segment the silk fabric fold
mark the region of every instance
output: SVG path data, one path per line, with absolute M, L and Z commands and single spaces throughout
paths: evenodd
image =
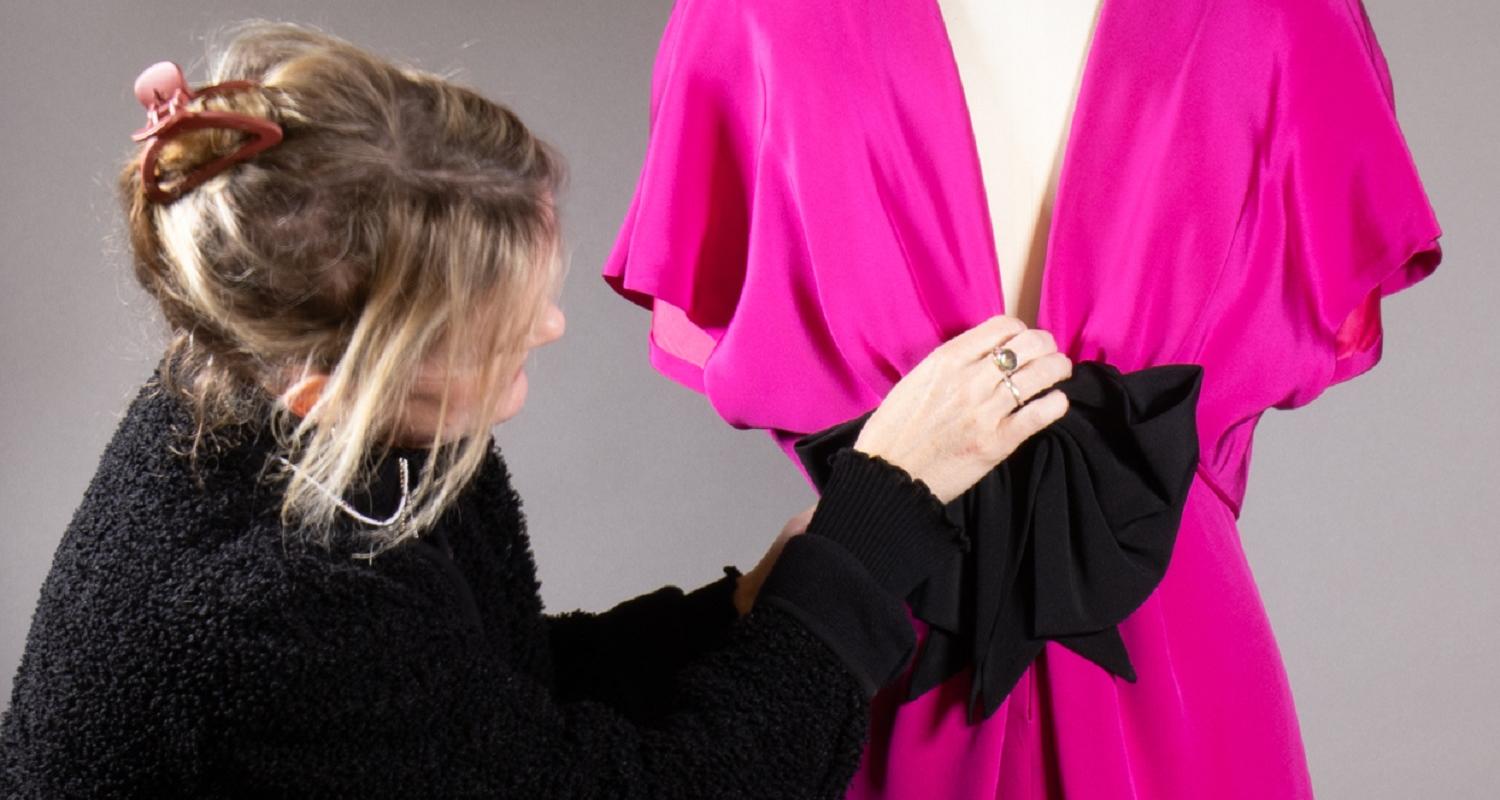
M 1076 364 L 1072 375 L 1054 386 L 1070 400 L 1066 414 L 1020 444 L 1014 452 L 944 509 L 952 522 L 963 526 L 970 542 L 969 551 L 921 584 L 907 599 L 913 614 L 931 627 L 914 664 L 906 698 L 915 699 L 973 664 L 968 711 L 971 723 L 991 717 L 1049 638 L 1132 683 L 1137 678 L 1117 627 L 1155 588 L 1166 571 L 1199 453 L 1195 413 L 1203 371 L 1199 365 L 1171 363 L 1125 373 L 1103 362 L 1086 361 Z M 794 449 L 820 492 L 827 481 L 832 454 L 854 443 L 874 411 L 799 439 Z

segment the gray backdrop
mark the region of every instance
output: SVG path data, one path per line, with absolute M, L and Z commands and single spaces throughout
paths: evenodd
M 0 702 L 6 702 L 37 593 L 60 536 L 126 401 L 157 360 L 160 331 L 150 305 L 129 279 L 112 179 L 143 116 L 129 89 L 138 70 L 159 59 L 179 60 L 201 82 L 204 33 L 247 15 L 293 19 L 320 25 L 381 52 L 458 76 L 511 106 L 567 154 L 574 175 L 565 210 L 574 259 L 564 302 L 569 332 L 534 357 L 527 409 L 498 432 L 529 515 L 548 609 L 600 608 L 668 582 L 690 587 L 715 578 L 724 563 L 751 567 L 786 520 L 815 497 L 764 433 L 729 429 L 702 398 L 656 374 L 645 360 L 647 314 L 614 295 L 597 275 L 630 196 L 644 147 L 650 64 L 671 1 L 378 3 L 204 1 L 22 3 L 0 0 L 0 110 L 5 124 L 0 159 L 0 409 Z M 1401 120 L 1445 230 L 1446 263 L 1427 281 L 1387 302 L 1384 363 L 1298 412 L 1270 412 L 1259 427 L 1241 531 L 1290 671 L 1316 786 L 1326 798 L 1492 798 L 1500 785 L 1496 623 L 1500 504 L 1495 487 L 1497 337 L 1485 312 L 1500 305 L 1490 254 L 1496 249 L 1497 97 L 1499 6 L 1487 0 L 1424 3 L 1366 0 L 1395 77 Z

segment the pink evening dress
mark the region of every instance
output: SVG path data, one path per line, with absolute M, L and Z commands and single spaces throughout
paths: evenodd
M 1439 226 L 1399 125 L 1389 70 L 1361 0 L 1102 0 L 1067 138 L 1046 251 L 1038 320 L 1071 359 L 1103 361 L 1124 371 L 1187 362 L 1204 368 L 1197 412 L 1199 455 L 1170 563 L 1157 589 L 1118 627 L 1139 677 L 1131 684 L 1050 641 L 993 715 L 973 725 L 965 719 L 969 677 L 962 673 L 906 704 L 899 681 L 874 698 L 870 745 L 849 789 L 850 798 L 1305 798 L 1313 795 L 1289 682 L 1236 530 L 1256 423 L 1267 408 L 1294 409 L 1371 368 L 1382 355 L 1381 299 L 1426 278 L 1442 260 Z M 702 393 L 728 425 L 767 430 L 803 475 L 794 440 L 864 413 L 936 345 L 1005 309 L 978 155 L 957 69 L 937 0 L 676 0 L 653 70 L 649 138 L 639 181 L 602 276 L 622 296 L 651 311 L 650 362 L 667 377 Z

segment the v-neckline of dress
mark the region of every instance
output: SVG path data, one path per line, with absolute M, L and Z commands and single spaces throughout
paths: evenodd
M 1112 4 L 1111 0 L 1099 0 L 1085 52 L 1078 91 L 1068 115 L 1056 190 L 1052 198 L 1052 209 L 1048 220 L 1039 291 L 1035 327 L 1051 330 L 1051 284 L 1053 280 L 1054 241 L 1060 227 L 1059 218 L 1065 207 L 1064 198 L 1068 196 L 1070 171 L 1081 144 L 1077 141 L 1080 112 L 1086 109 L 1091 96 L 1095 66 Z M 987 189 L 984 179 L 972 114 L 947 22 L 939 0 L 927 0 L 936 17 L 947 56 L 947 74 L 952 85 L 956 87 L 968 141 L 967 155 L 969 188 L 979 197 L 980 216 L 984 224 L 989 262 L 986 267 L 1001 314 L 1015 316 L 1005 295 L 1000 272 L 1000 262 Z

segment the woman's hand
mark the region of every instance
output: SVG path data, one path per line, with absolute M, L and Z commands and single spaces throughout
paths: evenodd
M 1046 330 L 1029 328 L 1018 318 L 999 314 L 938 346 L 895 385 L 862 428 L 853 448 L 895 464 L 926 485 L 945 504 L 971 487 L 1027 439 L 1067 413 L 1067 398 L 1059 391 L 1048 391 L 1033 402 L 1028 401 L 1072 374 L 1072 360 L 1056 350 L 1055 340 Z M 733 599 L 740 615 L 747 614 L 787 540 L 805 532 L 816 508 L 816 503 L 789 520 L 768 551 L 751 571 L 740 576 Z M 1003 374 L 989 358 L 990 349 L 1002 344 L 1016 353 L 1018 365 L 1011 377 L 1025 405 L 1017 411 L 1015 399 L 1004 385 Z
M 956 498 L 1011 454 L 1022 442 L 1065 414 L 1068 407 L 1066 395 L 1049 388 L 1072 375 L 1072 361 L 1057 350 L 1053 336 L 1045 330 L 1028 328 L 1018 318 L 999 314 L 941 344 L 897 383 L 862 428 L 853 448 L 897 465 L 927 485 L 944 504 Z M 1015 351 L 1018 364 L 1011 376 L 1024 404 L 1020 409 L 988 353 L 999 344 Z
M 786 542 L 792 537 L 804 533 L 818 504 L 815 503 L 788 521 L 768 551 L 750 572 L 742 574 L 737 582 L 734 597 L 734 603 L 741 617 L 750 612 L 761 585 L 775 564 Z

